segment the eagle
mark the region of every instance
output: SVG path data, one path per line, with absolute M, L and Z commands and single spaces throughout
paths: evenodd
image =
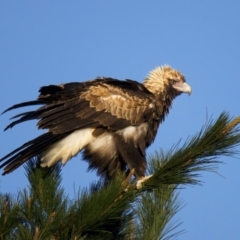
M 147 164 L 146 157 L 146 150 L 153 142 L 156 136 L 159 125 L 163 122 L 171 107 L 174 99 L 182 93 L 191 94 L 191 87 L 187 84 L 184 76 L 178 71 L 165 64 L 156 68 L 149 73 L 142 83 L 130 79 L 122 80 L 106 77 L 97 77 L 96 79 L 83 82 L 72 82 L 64 84 L 44 86 L 40 88 L 37 100 L 29 101 L 14 105 L 3 112 L 22 107 L 37 105 L 43 105 L 35 110 L 24 112 L 13 117 L 14 121 L 9 124 L 4 130 L 11 128 L 17 124 L 25 121 L 38 119 L 37 125 L 39 129 L 47 129 L 45 133 L 27 142 L 0 159 L 0 168 L 3 168 L 3 175 L 10 173 L 27 161 L 35 156 L 40 156 L 40 167 L 49 167 L 60 161 L 64 165 L 74 156 L 81 152 L 83 157 L 89 164 L 89 170 L 95 169 L 99 175 L 105 179 L 112 179 L 120 169 L 121 172 L 133 171 L 137 180 L 142 181 L 146 178 L 145 173 Z

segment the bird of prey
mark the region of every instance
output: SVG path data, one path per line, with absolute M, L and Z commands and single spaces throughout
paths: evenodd
M 64 164 L 74 156 L 81 152 L 84 160 L 88 161 L 89 165 L 89 169 L 96 169 L 98 174 L 107 179 L 113 178 L 117 171 L 121 171 L 134 170 L 134 174 L 137 180 L 143 181 L 145 176 L 146 164 L 146 150 L 155 139 L 159 125 L 163 122 L 171 107 L 174 98 L 183 93 L 191 94 L 191 87 L 186 83 L 185 78 L 180 72 L 166 65 L 156 68 L 150 72 L 142 84 L 136 81 L 130 80 L 118 80 L 113 78 L 101 77 L 85 82 L 74 82 L 58 85 L 52 85 L 41 87 L 39 91 L 40 93 L 37 100 L 25 102 L 14 105 L 3 112 L 22 107 L 37 105 L 43 105 L 35 110 L 22 113 L 13 117 L 14 121 L 7 126 L 5 130 L 11 128 L 17 124 L 25 121 L 37 119 L 38 121 L 37 125 L 39 129 L 47 129 L 45 133 L 27 142 L 0 159 L 0 168 L 3 168 L 3 175 L 11 172 L 33 157 L 40 155 L 41 167 L 49 167 L 60 161 Z

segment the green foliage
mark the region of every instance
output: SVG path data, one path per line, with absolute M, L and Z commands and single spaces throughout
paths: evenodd
M 175 214 L 179 211 L 180 207 L 180 203 L 178 200 L 178 195 L 175 190 L 174 186 L 168 185 L 164 185 L 160 188 L 158 188 L 151 192 L 143 193 L 140 199 L 136 203 L 136 213 L 139 223 L 136 223 L 137 228 L 136 239 L 141 239 L 145 240 L 152 239 L 160 239 L 164 240 L 173 238 L 184 231 L 179 231 L 172 233 L 180 224 L 179 222 L 171 222 L 171 220 Z
M 17 227 L 17 222 L 16 220 L 18 215 L 19 209 L 18 205 L 14 203 L 13 197 L 12 197 L 8 194 L 1 194 L 0 197 L 0 239 L 10 239 L 9 236 L 10 236 L 12 231 Z
M 146 182 L 144 189 L 149 189 L 156 188 L 162 184 L 195 184 L 199 183 L 198 177 L 200 171 L 215 171 L 217 164 L 222 163 L 219 160 L 219 156 L 232 156 L 238 153 L 235 147 L 240 144 L 240 129 L 236 126 L 240 121 L 240 117 L 233 120 L 229 117 L 227 113 L 222 113 L 215 122 L 211 121 L 201 129 L 201 131 L 190 138 L 179 148 L 179 144 L 166 153 L 161 151 L 151 158 L 149 166 L 150 166 L 150 173 L 154 173 L 153 177 Z
M 94 239 L 120 239 L 137 240 L 159 239 L 164 240 L 173 239 L 184 231 L 177 230 L 181 222 L 173 219 L 181 208 L 181 203 L 178 199 L 179 185 L 199 184 L 199 172 L 204 171 L 214 171 L 220 162 L 219 157 L 224 155 L 231 156 L 237 153 L 236 147 L 240 142 L 240 134 L 237 125 L 240 121 L 240 117 L 233 120 L 224 112 L 215 122 L 211 121 L 198 133 L 187 140 L 180 148 L 179 144 L 166 152 L 161 151 L 150 158 L 148 172 L 154 175 L 143 184 L 142 190 L 136 189 L 135 180 L 131 177 L 127 179 L 119 173 L 114 180 L 108 183 L 100 180 L 89 187 L 80 191 L 77 198 L 72 200 L 67 197 L 61 185 L 61 169 L 59 165 L 49 168 L 42 168 L 38 167 L 39 158 L 32 159 L 25 167 L 29 185 L 28 189 L 24 189 L 14 196 L 6 194 L 0 194 L 0 239 L 34 239 L 39 240 L 44 239 L 79 239 L 83 240 Z

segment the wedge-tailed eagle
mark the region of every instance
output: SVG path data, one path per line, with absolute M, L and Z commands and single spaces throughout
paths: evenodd
M 37 119 L 38 121 L 37 125 L 39 129 L 47 129 L 47 132 L 34 139 L 27 142 L 0 159 L 1 164 L 0 168 L 3 168 L 3 175 L 11 172 L 36 155 L 40 155 L 41 163 L 41 167 L 49 167 L 60 161 L 64 164 L 74 156 L 81 152 L 83 153 L 83 159 L 87 160 L 89 164 L 89 169 L 96 169 L 98 174 L 108 179 L 112 178 L 118 170 L 123 171 L 134 169 L 134 174 L 138 180 L 144 179 L 146 167 L 146 150 L 154 140 L 156 136 L 159 124 L 163 122 L 171 107 L 174 98 L 183 93 L 191 94 L 191 87 L 187 84 L 183 75 L 178 71 L 166 65 L 157 68 L 150 72 L 142 84 L 132 80 L 120 80 L 104 77 L 99 77 L 93 80 L 84 82 L 74 82 L 58 85 L 52 85 L 41 87 L 39 91 L 40 93 L 37 100 L 20 103 L 13 106 L 3 112 L 22 107 L 36 105 L 42 105 L 41 107 L 33 111 L 24 112 L 13 117 L 15 120 L 6 127 L 5 130 L 11 128 L 17 124 L 25 121 Z

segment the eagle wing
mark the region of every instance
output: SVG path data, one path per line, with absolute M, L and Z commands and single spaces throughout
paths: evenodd
M 47 129 L 54 134 L 60 134 L 70 132 L 77 129 L 102 127 L 112 131 L 115 131 L 130 126 L 137 126 L 144 122 L 147 122 L 153 115 L 154 95 L 146 89 L 143 85 L 131 80 L 124 81 L 108 78 L 100 78 L 93 81 L 82 83 L 70 83 L 57 86 L 53 85 L 40 88 L 40 94 L 37 101 L 33 101 L 15 105 L 5 111 L 20 107 L 38 104 L 45 104 L 37 110 L 18 114 L 12 118 L 19 118 L 7 126 L 5 130 L 12 127 L 17 124 L 28 120 L 39 119 L 38 126 L 41 129 Z
M 99 146 L 106 148 L 104 143 L 100 140 L 91 144 L 92 134 L 99 135 L 106 131 L 111 135 L 102 136 L 111 146 L 111 142 L 106 139 L 112 139 L 111 133 L 116 132 L 115 136 L 115 140 L 119 142 L 119 150 L 126 163 L 133 168 L 139 169 L 135 173 L 140 176 L 144 175 L 144 171 L 146 166 L 145 155 L 145 149 L 150 143 L 146 143 L 146 129 L 142 132 L 142 125 L 154 121 L 158 113 L 154 112 L 154 95 L 150 92 L 140 83 L 130 80 L 122 81 L 110 78 L 99 78 L 92 81 L 81 83 L 73 83 L 63 84 L 58 86 L 54 85 L 46 86 L 40 89 L 40 94 L 37 100 L 18 104 L 9 108 L 5 112 L 16 108 L 41 104 L 43 106 L 34 111 L 30 111 L 19 114 L 13 117 L 15 120 L 5 128 L 5 130 L 19 123 L 34 119 L 39 119 L 37 126 L 41 129 L 48 129 L 48 132 L 24 144 L 20 147 L 11 152 L 0 160 L 1 163 L 0 168 L 4 167 L 4 174 L 11 172 L 32 157 L 38 154 L 42 155 L 41 159 L 43 166 L 48 166 L 61 159 L 63 163 L 75 155 L 89 143 L 90 150 L 86 148 L 84 154 L 90 160 L 90 168 L 99 167 L 99 172 L 108 171 L 108 175 L 112 175 L 118 167 L 122 165 L 121 160 L 117 160 L 113 150 L 111 155 L 106 155 L 100 162 L 98 158 L 99 154 L 94 153 Z M 120 135 L 125 136 L 122 140 Z M 129 133 L 130 131 L 131 137 L 129 138 Z

